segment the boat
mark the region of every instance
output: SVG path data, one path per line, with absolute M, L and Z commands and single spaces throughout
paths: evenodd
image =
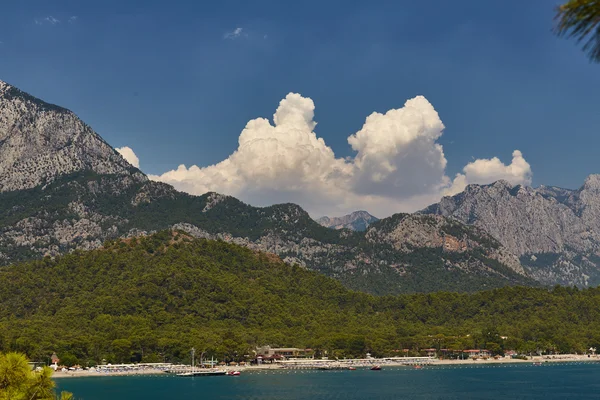
M 203 376 L 209 376 L 226 375 L 227 371 L 223 369 L 217 369 L 213 368 L 207 369 L 196 369 L 195 362 L 195 348 L 191 348 L 191 353 L 192 361 L 190 370 L 182 372 L 176 374 L 176 376 L 186 377 Z
M 226 370 L 216 369 L 207 369 L 203 370 L 196 370 L 188 371 L 176 374 L 178 376 L 184 377 L 197 376 L 210 376 L 227 375 L 227 371 Z
M 335 370 L 346 369 L 346 367 L 340 364 L 335 364 L 331 365 L 321 365 L 316 367 L 317 370 Z
M 227 374 L 227 375 L 232 376 L 239 376 L 241 374 L 240 371 L 229 371 Z
M 347 369 L 353 371 L 356 370 L 356 368 L 351 366 L 352 367 L 350 367 Z
M 418 365 L 415 365 L 414 368 L 417 369 L 422 369 L 422 366 Z
M 377 371 L 381 370 L 381 366 L 377 365 L 376 365 L 372 367 L 371 366 L 370 370 Z

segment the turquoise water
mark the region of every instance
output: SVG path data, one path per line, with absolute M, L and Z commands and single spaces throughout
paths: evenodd
M 521 399 L 600 399 L 600 364 L 568 364 L 547 364 L 540 366 L 524 365 L 444 367 L 429 367 L 419 370 L 407 368 L 385 368 L 381 371 L 358 370 L 354 371 L 306 371 L 248 372 L 238 377 L 223 376 L 209 377 L 176 377 L 164 375 L 156 376 L 69 378 L 56 380 L 60 389 L 74 392 L 77 399 L 91 400 L 104 399 L 116 400 L 135 399 L 259 399 L 263 400 L 286 399 L 349 399 L 500 399 L 504 400 Z

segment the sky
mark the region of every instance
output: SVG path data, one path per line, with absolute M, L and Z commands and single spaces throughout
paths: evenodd
M 194 194 L 217 190 L 258 206 L 282 202 L 297 202 L 314 216 L 336 216 L 362 208 L 381 218 L 399 211 L 415 211 L 463 189 L 465 185 L 505 179 L 514 184 L 550 185 L 577 189 L 588 174 L 600 172 L 597 153 L 600 146 L 600 65 L 590 63 L 575 42 L 552 35 L 555 0 L 497 0 L 363 1 L 255 1 L 251 2 L 165 1 L 105 1 L 99 2 L 29 0 L 3 4 L 0 31 L 0 79 L 45 100 L 71 109 L 128 159 L 152 177 Z

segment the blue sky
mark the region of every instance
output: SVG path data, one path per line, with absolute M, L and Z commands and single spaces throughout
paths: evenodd
M 344 1 L 293 2 L 115 1 L 90 2 L 45 0 L 3 3 L 0 30 L 0 78 L 48 101 L 70 108 L 115 147 L 129 146 L 137 153 L 145 173 L 161 174 L 182 164 L 203 167 L 223 161 L 238 147 L 238 138 L 247 121 L 257 117 L 271 118 L 280 101 L 291 91 L 314 100 L 316 131 L 340 158 L 356 155 L 346 138 L 360 130 L 369 114 L 402 107 L 407 99 L 423 94 L 435 108 L 446 128 L 440 142 L 447 162 L 445 174 L 452 178 L 474 159 L 497 157 L 509 165 L 513 150 L 519 149 L 533 170 L 533 185 L 545 184 L 577 188 L 589 173 L 600 172 L 597 153 L 600 146 L 600 65 L 590 63 L 574 42 L 555 37 L 551 32 L 554 6 L 560 2 L 551 0 L 489 0 L 356 2 Z M 225 37 L 240 27 L 239 34 Z

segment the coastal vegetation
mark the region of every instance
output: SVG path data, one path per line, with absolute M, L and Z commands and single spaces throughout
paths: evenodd
M 71 400 L 74 396 L 68 392 L 62 392 L 58 395 L 54 392 L 55 384 L 51 377 L 53 372 L 51 368 L 45 367 L 38 371 L 33 371 L 28 363 L 27 357 L 20 353 L 10 352 L 5 354 L 0 353 L 0 400 Z
M 318 356 L 341 357 L 360 357 L 369 352 L 375 356 L 417 355 L 425 348 L 456 350 L 485 348 L 499 355 L 511 348 L 522 353 L 542 352 L 549 353 L 583 352 L 600 344 L 600 289 L 508 287 L 469 294 L 448 292 L 418 293 L 380 297 L 349 290 L 337 281 L 299 266 L 285 264 L 278 257 L 224 242 L 193 238 L 180 231 L 162 231 L 154 235 L 106 242 L 103 249 L 86 252 L 78 251 L 53 259 L 49 258 L 0 268 L 0 351 L 17 351 L 27 354 L 32 360 L 45 362 L 56 351 L 63 364 L 88 366 L 106 362 L 189 362 L 189 349 L 193 346 L 206 357 L 230 360 L 253 359 L 255 347 L 264 345 L 309 348 Z

